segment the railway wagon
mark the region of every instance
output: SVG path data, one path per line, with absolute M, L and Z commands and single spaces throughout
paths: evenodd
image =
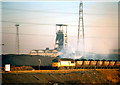
M 108 66 L 110 61 L 105 61 L 104 59 L 102 66 L 106 66 L 104 67 Z
M 92 60 L 91 62 L 90 60 L 90 66 L 96 66 L 97 62 L 97 61 Z
M 97 61 L 93 60 L 91 60 L 90 63 L 89 68 L 93 69 L 96 68 Z
M 83 61 L 83 65 L 81 66 L 89 66 L 91 61 L 87 60 L 89 61 L 85 60 L 87 61 Z
M 109 66 L 111 66 L 111 67 L 115 65 L 115 61 L 109 61 Z
M 89 68 L 90 64 L 91 61 L 87 60 L 83 61 L 83 63 L 81 67 L 79 67 L 85 69 Z
M 117 67 L 120 67 L 120 61 L 115 61 L 115 65 L 113 66 Z
M 92 67 L 96 65 L 96 61 L 90 60 L 77 60 L 76 63 L 76 68 L 88 68 Z
M 97 60 L 96 68 L 97 67 L 101 67 L 103 65 L 103 61 L 99 60 Z
M 80 60 L 82 61 L 75 61 L 76 63 L 76 68 L 81 67 L 82 66 L 84 61 Z

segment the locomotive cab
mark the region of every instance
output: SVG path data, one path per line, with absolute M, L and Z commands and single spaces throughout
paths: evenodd
M 71 69 L 75 68 L 75 61 L 72 59 L 54 59 L 52 63 L 52 67 L 54 67 L 60 69 Z

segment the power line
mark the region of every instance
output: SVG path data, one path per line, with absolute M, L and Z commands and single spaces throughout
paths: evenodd
M 100 28 L 102 27 L 99 27 L 95 28 L 88 28 L 84 30 L 87 31 L 92 30 L 90 31 L 97 30 L 104 30 Z M 104 31 L 109 30 L 118 30 L 118 28 L 110 28 L 105 26 L 106 28 L 105 27 Z M 14 27 L 1 27 L 3 28 L 12 29 Z M 23 28 L 30 29 L 27 27 L 28 28 L 25 27 Z M 31 28 L 34 29 L 34 27 Z M 85 27 L 86 27 L 86 26 L 85 25 Z M 69 27 L 68 26 L 68 28 L 69 28 Z M 40 27 L 40 29 L 41 29 L 41 28 Z M 77 30 L 77 29 L 76 28 L 76 30 Z
M 55 35 L 51 35 L 43 34 L 31 34 L 23 33 L 19 33 L 19 35 L 25 35 L 38 36 L 42 36 L 51 37 L 55 37 Z M 86 37 L 85 35 L 85 38 L 99 38 L 97 39 L 102 38 L 100 39 L 108 38 L 112 38 L 110 39 L 117 38 L 118 40 L 118 37 L 103 37 L 97 36 L 99 37 L 94 36 L 96 37 L 91 36 L 87 37 L 89 36 Z M 6 34 L 14 34 L 15 36 L 16 33 L 5 32 L 1 32 L 1 33 Z M 68 36 L 71 37 L 77 37 L 75 36 Z
M 40 25 L 56 25 L 54 24 L 48 24 L 36 23 L 31 23 L 21 22 L 9 21 L 2 21 L 2 22 L 15 23 L 23 24 L 27 24 Z
M 7 10 L 20 11 L 28 12 L 39 13 L 53 13 L 66 14 L 74 14 L 78 15 L 78 13 L 72 12 L 63 12 L 51 11 L 38 10 L 31 10 L 19 9 L 7 8 L 3 7 L 5 8 L 1 8 Z M 107 14 L 103 13 L 104 14 L 98 13 L 84 13 L 84 15 L 117 15 L 112 13 Z
M 29 34 L 23 33 L 19 33 L 19 35 L 26 35 L 39 36 L 55 36 L 53 35 L 41 34 Z M 15 33 L 5 32 L 1 32 L 1 33 L 8 34 L 17 34 Z
M 10 21 L 3 21 L 1 22 L 11 23 L 15 23 L 24 24 L 37 25 L 46 25 L 51 26 L 55 26 L 55 24 L 51 24 L 41 23 L 34 23 L 26 22 L 22 22 Z M 117 27 L 118 29 L 118 26 L 86 26 L 85 24 L 85 27 Z M 67 24 L 69 25 L 67 26 L 79 26 L 77 25 Z

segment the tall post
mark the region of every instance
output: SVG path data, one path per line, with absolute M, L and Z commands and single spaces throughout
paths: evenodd
M 39 71 L 40 69 L 41 59 L 38 59 L 39 63 Z
M 14 25 L 16 26 L 16 30 L 17 40 L 17 53 L 19 56 L 19 24 Z

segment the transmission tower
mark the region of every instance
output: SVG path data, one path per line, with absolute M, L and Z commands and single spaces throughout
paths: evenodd
M 56 34 L 55 47 L 53 48 L 57 48 L 55 49 L 60 50 L 66 47 L 67 45 L 67 25 L 63 24 L 56 24 Z
M 82 50 L 81 56 L 82 55 L 84 55 L 84 26 L 83 13 L 83 4 L 82 0 L 81 1 L 79 5 L 79 16 L 78 29 L 78 33 L 77 46 L 77 51 L 79 49 L 80 45 L 79 44 L 81 44 Z M 80 43 L 80 38 L 82 42 Z

